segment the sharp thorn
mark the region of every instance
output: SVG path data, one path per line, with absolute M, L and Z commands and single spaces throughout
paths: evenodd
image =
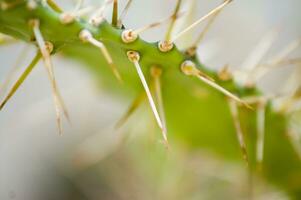
M 140 93 L 134 100 L 131 104 L 126 112 L 118 121 L 115 126 L 115 129 L 118 129 L 124 125 L 129 118 L 137 109 L 145 99 L 146 97 L 145 93 Z
M 243 158 L 246 162 L 247 165 L 249 165 L 249 163 L 247 151 L 244 137 L 239 118 L 238 110 L 236 102 L 231 99 L 228 100 L 229 104 L 230 110 L 232 117 L 236 133 L 239 144 L 243 157 Z
M 39 53 L 38 52 L 31 62 L 27 67 L 25 70 L 18 79 L 10 90 L 8 94 L 5 98 L 1 103 L 0 106 L 0 110 L 4 109 L 3 108 L 9 100 L 15 93 L 22 84 L 26 79 L 36 65 L 40 59 L 41 58 L 41 54 Z

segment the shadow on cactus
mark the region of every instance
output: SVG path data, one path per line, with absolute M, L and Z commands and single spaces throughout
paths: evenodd
M 193 152 L 198 149 L 206 149 L 215 153 L 223 159 L 235 162 L 244 162 L 246 170 L 250 171 L 250 177 L 260 176 L 265 178 L 281 188 L 294 198 L 301 198 L 301 156 L 300 143 L 294 121 L 300 109 L 300 84 L 278 95 L 265 95 L 256 88 L 256 83 L 263 75 L 276 67 L 291 64 L 300 64 L 300 59 L 288 59 L 287 55 L 300 46 L 300 40 L 294 42 L 284 49 L 286 53 L 279 56 L 272 62 L 265 63 L 253 62 L 248 71 L 231 71 L 227 66 L 219 71 L 212 71 L 201 63 L 196 54 L 197 48 L 221 12 L 226 12 L 225 8 L 236 1 L 228 0 L 224 1 L 204 16 L 176 33 L 175 26 L 178 19 L 187 14 L 187 12 L 181 13 L 182 0 L 177 0 L 173 13 L 165 19 L 135 30 L 123 26 L 123 19 L 133 1 L 129 0 L 122 13 L 118 14 L 118 0 L 105 0 L 98 8 L 88 7 L 83 7 L 83 2 L 79 0 L 73 11 L 63 11 L 54 1 L 16 0 L 10 1 L 0 0 L 0 31 L 5 34 L 34 45 L 38 48 L 36 55 L 1 103 L 0 109 L 9 109 L 9 100 L 30 74 L 40 60 L 44 62 L 52 88 L 52 95 L 55 107 L 58 130 L 62 134 L 62 115 L 69 121 L 69 116 L 61 94 L 56 83 L 51 57 L 57 54 L 63 54 L 82 63 L 96 78 L 100 78 L 101 84 L 121 97 L 132 98 L 133 102 L 115 127 L 120 128 L 137 108 L 144 102 L 148 103 L 161 134 L 163 142 L 162 146 L 166 147 L 166 152 L 173 152 L 173 146 L 182 145 Z M 198 27 L 199 23 L 206 23 L 205 27 L 195 42 L 194 46 L 184 49 L 178 49 L 174 42 L 185 38 L 187 32 Z M 162 24 L 168 24 L 168 30 L 159 42 L 151 43 L 143 40 L 138 36 L 143 32 Z M 104 13 L 112 8 L 112 22 L 107 22 Z M 86 16 L 91 13 L 90 17 Z

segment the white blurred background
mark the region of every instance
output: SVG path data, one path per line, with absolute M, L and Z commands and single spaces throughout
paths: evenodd
M 61 174 L 68 175 L 75 173 L 74 160 L 77 154 L 81 149 L 85 149 L 91 157 L 86 158 L 88 162 L 93 162 L 104 157 L 116 147 L 120 139 L 119 134 L 112 134 L 112 128 L 130 102 L 123 102 L 101 91 L 90 74 L 76 62 L 58 55 L 53 58 L 57 80 L 71 116 L 72 124 L 64 123 L 64 133 L 61 137 L 56 129 L 55 116 L 48 77 L 42 63 L 37 67 L 10 101 L 0 114 L 0 199 L 17 199 L 21 200 L 40 199 L 64 199 L 64 190 L 60 191 L 59 183 Z M 277 35 L 269 53 L 262 59 L 267 61 L 289 43 L 301 37 L 300 11 L 301 5 L 301 0 L 236 0 L 227 7 L 218 18 L 201 45 L 198 52 L 202 62 L 214 69 L 219 69 L 228 63 L 232 69 L 239 68 L 261 39 L 270 32 L 277 30 Z M 134 0 L 124 23 L 127 28 L 137 28 L 169 16 L 173 11 L 175 4 L 175 0 Z M 33 56 L 34 49 L 21 42 L 16 44 L 0 46 L 0 83 L 4 82 L 10 70 L 15 64 L 25 47 L 28 54 L 19 63 L 18 75 Z M 276 91 L 288 77 L 294 66 L 288 66 L 276 70 L 268 74 L 259 83 L 260 87 L 267 92 Z M 184 11 L 193 3 L 196 13 L 190 20 L 194 21 L 219 4 L 220 0 L 185 0 Z M 161 39 L 166 26 L 162 26 L 143 33 L 142 37 L 149 41 L 156 41 Z M 185 47 L 190 45 L 203 26 L 201 25 L 179 42 L 180 46 Z M 69 0 L 57 2 L 66 9 L 72 9 L 76 2 Z M 35 192 L 39 189 L 50 194 L 47 198 L 38 196 Z M 100 5 L 102 1 L 86 1 L 86 5 Z M 297 50 L 290 56 L 295 57 L 300 56 L 301 51 Z M 121 0 L 120 10 L 125 5 L 125 1 Z M 178 29 L 183 27 L 180 21 Z M 47 191 L 54 189 L 56 192 Z M 50 196 L 54 194 L 58 196 Z

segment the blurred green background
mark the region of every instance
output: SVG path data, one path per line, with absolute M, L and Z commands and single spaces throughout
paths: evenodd
M 300 175 L 295 177 L 295 185 L 277 186 L 284 184 L 271 182 L 259 175 L 250 174 L 249 170 L 241 158 L 241 154 L 226 105 L 221 98 L 213 98 L 216 102 L 207 102 L 213 99 L 206 99 L 206 90 L 196 87 L 187 92 L 188 98 L 176 98 L 179 93 L 185 94 L 186 88 L 167 79 L 165 86 L 167 117 L 171 149 L 167 152 L 161 142 L 161 134 L 146 103 L 134 114 L 123 128 L 119 130 L 114 129 L 114 125 L 123 114 L 135 96 L 135 93 L 124 97 L 108 90 L 108 86 L 101 84 L 83 63 L 60 54 L 53 57 L 57 80 L 71 116 L 72 124 L 64 123 L 64 134 L 60 137 L 56 128 L 54 111 L 48 79 L 42 63 L 34 71 L 0 115 L 0 199 L 41 200 L 90 199 L 118 200 L 151 199 L 183 199 L 187 200 L 214 199 L 292 199 L 286 192 L 286 188 L 300 188 Z M 300 37 L 301 30 L 300 17 L 301 2 L 297 0 L 253 0 L 236 0 L 225 9 L 205 38 L 198 51 L 199 58 L 206 66 L 217 70 L 227 64 L 233 69 L 241 69 L 249 55 L 261 39 L 277 31 L 272 47 L 263 60 L 267 60 L 289 43 Z M 134 0 L 124 23 L 127 28 L 137 28 L 169 16 L 175 7 L 175 0 Z M 2 84 L 9 74 L 9 70 L 16 64 L 20 66 L 17 75 L 33 56 L 34 48 L 22 42 L 14 44 L 0 46 L 0 79 Z M 275 70 L 264 77 L 258 84 L 259 88 L 268 94 L 274 94 L 290 76 L 296 66 L 289 66 Z M 183 10 L 192 8 L 192 15 L 179 21 L 177 26 L 178 30 L 207 13 L 211 9 L 221 2 L 217 0 L 185 0 Z M 275 169 L 269 175 L 281 177 L 277 169 L 284 169 L 300 171 L 299 166 L 287 166 L 280 159 L 293 153 L 291 149 L 283 149 L 282 154 L 274 155 L 279 162 L 268 164 Z M 148 41 L 156 41 L 161 39 L 166 29 L 167 24 L 143 33 L 142 38 Z M 190 45 L 201 30 L 202 24 L 178 43 L 180 49 Z M 66 10 L 73 8 L 76 2 L 69 0 L 57 2 Z M 204 110 L 203 118 L 187 121 L 185 117 Z M 287 142 L 284 138 L 274 137 L 273 133 L 266 139 L 275 140 L 282 145 Z M 100 5 L 102 1 L 85 1 L 86 5 Z M 293 52 L 292 57 L 299 57 L 301 50 Z M 208 112 L 210 103 L 215 106 L 214 112 Z M 122 10 L 126 2 L 120 0 Z M 197 98 L 189 98 L 189 96 L 200 96 L 201 101 Z M 283 123 L 276 118 L 273 122 Z M 111 11 L 107 9 L 108 20 Z M 199 132 L 199 126 L 204 127 Z M 203 123 L 210 120 L 208 124 Z

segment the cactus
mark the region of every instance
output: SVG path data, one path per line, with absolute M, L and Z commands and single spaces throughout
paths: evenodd
M 38 60 L 43 59 L 51 82 L 59 129 L 61 133 L 61 113 L 69 117 L 55 81 L 51 57 L 61 53 L 80 62 L 97 77 L 101 77 L 102 84 L 110 91 L 120 95 L 132 98 L 138 95 L 131 108 L 122 120 L 127 120 L 129 114 L 144 100 L 148 100 L 150 104 L 157 123 L 162 133 L 165 146 L 172 149 L 173 143 L 179 142 L 193 149 L 203 148 L 208 149 L 229 160 L 239 162 L 243 158 L 252 172 L 262 176 L 276 185 L 286 190 L 288 194 L 297 199 L 301 197 L 301 166 L 298 140 L 293 138 L 290 123 L 292 118 L 296 116 L 297 109 L 291 109 L 298 100 L 298 91 L 280 103 L 289 106 L 283 110 L 275 106 L 275 98 L 266 96 L 253 85 L 237 83 L 230 72 L 226 70 L 218 72 L 213 71 L 202 64 L 195 54 L 195 47 L 183 50 L 178 49 L 173 42 L 184 35 L 186 31 L 205 19 L 209 18 L 208 27 L 214 19 L 231 0 L 225 2 L 172 39 L 173 24 L 180 15 L 179 10 L 182 1 L 179 0 L 173 14 L 167 20 L 171 21 L 166 37 L 161 41 L 154 43 L 150 43 L 141 39 L 139 33 L 150 27 L 157 26 L 157 22 L 144 28 L 135 30 L 126 29 L 118 19 L 117 9 L 118 1 L 106 1 L 89 20 L 80 16 L 80 8 L 73 12 L 65 12 L 51 0 L 44 1 L 32 0 L 14 0 L 10 1 L 0 0 L 0 32 L 26 42 L 37 46 L 37 55 L 0 106 L 1 110 L 31 72 Z M 103 17 L 103 11 L 110 3 L 114 4 L 111 24 Z M 205 97 L 198 94 L 201 89 L 206 93 Z M 172 142 L 168 143 L 168 137 Z

